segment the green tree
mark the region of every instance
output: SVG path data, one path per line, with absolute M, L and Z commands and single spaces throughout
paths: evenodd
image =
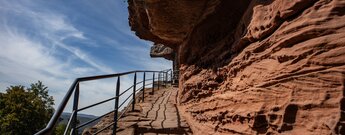
M 53 135 L 63 135 L 65 130 L 67 126 L 66 124 L 59 124 L 59 126 L 58 124 L 54 130 Z M 67 134 L 71 133 L 70 132 L 70 130 L 68 130 Z
M 29 89 L 25 89 L 25 87 L 20 85 L 18 86 L 11 86 L 7 88 L 6 93 L 0 94 L 0 133 L 3 134 L 19 135 L 28 134 L 33 134 L 45 127 L 53 113 L 53 109 L 54 101 L 52 97 L 48 95 L 48 88 L 42 84 L 39 80 L 38 83 L 33 83 Z
M 44 86 L 41 81 L 36 82 L 38 83 L 31 84 L 31 86 L 28 90 L 28 92 L 32 93 L 34 97 L 35 100 L 33 100 L 35 107 L 34 111 L 35 110 L 40 115 L 36 115 L 38 116 L 37 119 L 42 119 L 41 123 L 38 125 L 45 125 L 50 119 L 54 111 L 53 104 L 54 106 L 54 101 L 53 97 L 48 95 L 48 87 Z
M 58 123 L 56 127 L 54 129 L 52 135 L 63 135 L 67 127 L 67 125 L 63 123 Z M 71 128 L 68 128 L 67 130 L 67 134 L 69 135 L 71 130 Z M 81 121 L 77 120 L 77 125 L 81 123 L 79 122 Z

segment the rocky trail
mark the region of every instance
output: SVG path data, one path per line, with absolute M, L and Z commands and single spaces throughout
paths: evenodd
M 177 88 L 169 87 L 154 91 L 153 95 L 150 94 L 152 90 L 145 90 L 145 99 L 143 103 L 141 100 L 137 103 L 134 111 L 129 111 L 118 121 L 117 135 L 140 135 L 163 134 L 167 134 L 171 135 L 178 134 L 192 134 L 191 130 L 185 120 L 185 119 L 180 116 L 176 103 L 177 103 Z M 112 115 L 109 115 L 100 122 L 102 125 L 106 125 L 112 122 Z M 99 134 L 107 135 L 112 133 L 112 129 L 109 129 Z M 95 126 L 101 128 L 101 125 Z M 141 93 L 137 94 L 141 96 Z

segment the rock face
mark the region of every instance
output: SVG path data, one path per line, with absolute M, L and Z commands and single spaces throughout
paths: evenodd
M 150 56 L 153 58 L 158 57 L 162 57 L 168 60 L 174 60 L 175 56 L 175 54 L 174 50 L 169 47 L 165 46 L 161 44 L 154 44 L 151 48 L 150 52 Z
M 130 17 L 129 18 L 129 22 L 131 27 L 136 33 L 139 37 L 145 39 L 153 41 L 156 43 L 160 43 L 168 46 L 173 47 L 181 43 L 186 36 L 188 31 L 190 31 L 191 26 L 197 22 L 198 18 L 203 12 L 202 12 L 207 2 L 207 0 L 150 0 L 128 0 L 129 6 L 128 8 Z
M 130 24 L 139 37 L 158 43 L 163 43 L 177 51 L 180 65 L 180 75 L 179 106 L 181 113 L 187 120 L 195 134 L 332 134 L 345 134 L 345 0 L 243 0 L 234 2 L 229 0 L 184 0 L 180 1 L 170 0 L 145 0 L 141 1 L 129 0 Z

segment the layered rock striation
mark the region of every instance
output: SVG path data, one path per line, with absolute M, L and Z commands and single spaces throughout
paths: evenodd
M 130 24 L 132 28 L 140 38 L 167 45 L 177 52 L 180 72 L 179 107 L 182 115 L 186 118 L 194 133 L 199 134 L 335 134 L 345 134 L 345 21 L 345 0 L 243 0 L 239 1 L 219 0 L 184 0 L 180 1 L 172 0 L 129 0 Z

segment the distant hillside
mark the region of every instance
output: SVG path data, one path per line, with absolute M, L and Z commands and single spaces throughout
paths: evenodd
M 81 124 L 86 122 L 95 118 L 97 118 L 97 116 L 85 114 L 78 114 L 78 119 L 80 123 Z M 61 118 L 58 124 L 67 124 L 69 119 L 71 115 L 71 113 L 65 112 L 63 112 L 63 113 L 60 118 Z M 85 126 L 80 129 L 79 128 L 79 133 L 83 133 L 81 132 L 87 127 L 93 126 L 93 125 L 97 124 L 99 120 L 97 120 Z

